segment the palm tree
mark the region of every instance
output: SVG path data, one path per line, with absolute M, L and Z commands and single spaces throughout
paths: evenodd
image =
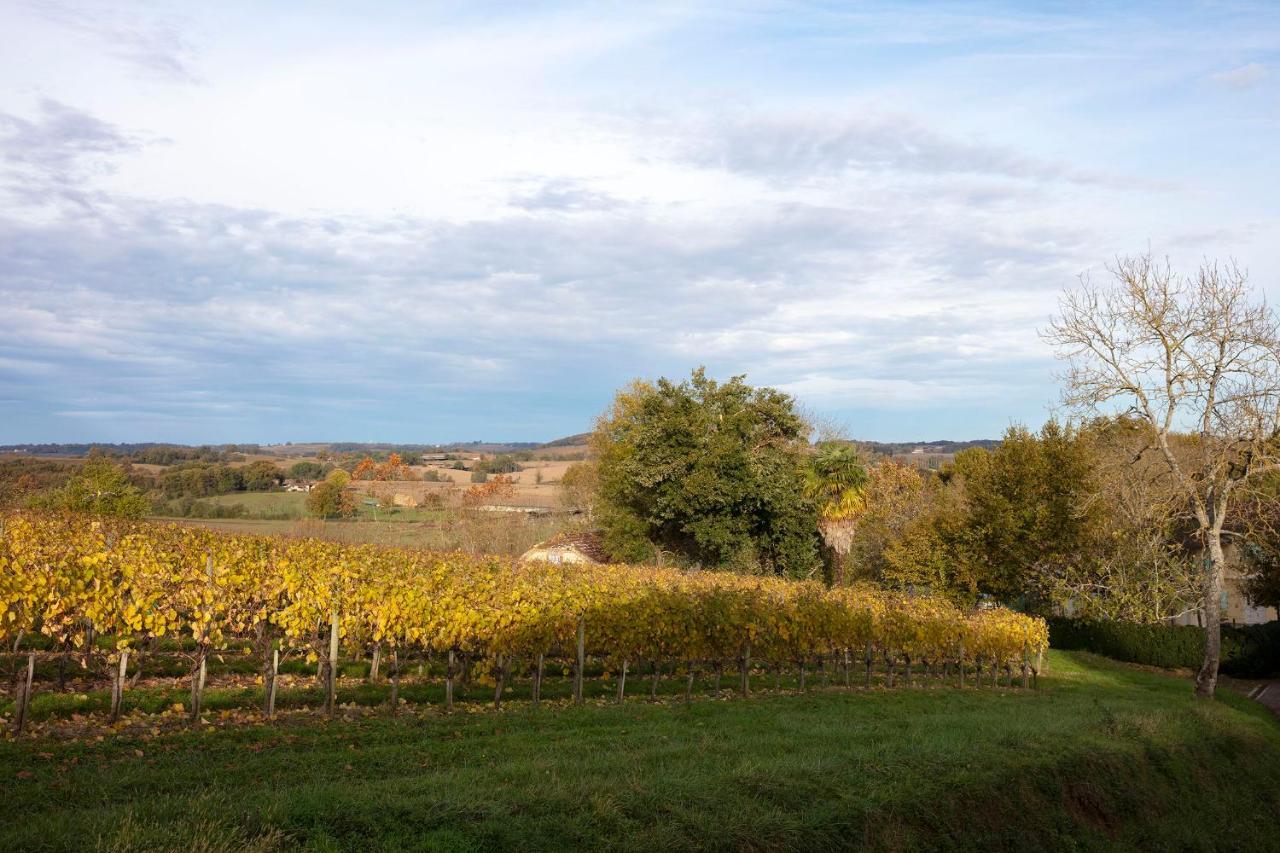
M 859 453 L 852 445 L 835 442 L 825 442 L 818 445 L 807 473 L 807 492 L 819 507 L 819 531 L 825 543 L 834 553 L 833 585 L 843 585 L 845 581 L 845 559 L 851 548 L 858 518 L 865 506 L 863 490 L 868 478 L 865 466 Z

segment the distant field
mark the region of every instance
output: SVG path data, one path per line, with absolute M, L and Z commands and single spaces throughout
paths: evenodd
M 248 515 L 247 519 L 229 519 L 231 520 L 300 520 L 308 517 L 305 506 L 307 494 L 298 492 L 238 492 L 202 498 L 202 502 L 224 506 L 243 505 Z M 422 522 L 439 521 L 440 511 L 420 508 L 397 507 L 389 509 L 368 506 L 363 503 L 365 496 L 360 496 L 357 500 L 358 517 L 362 519 L 398 522 Z
M 198 527 L 235 533 L 303 537 L 350 543 L 365 543 L 443 551 L 461 550 L 470 553 L 489 553 L 503 555 L 517 555 L 564 529 L 567 520 L 562 516 L 533 518 L 507 513 L 481 514 L 463 518 L 456 512 L 443 511 L 409 510 L 429 517 L 423 521 L 385 520 L 380 509 L 376 522 L 370 515 L 351 521 L 308 519 L 277 520 L 245 518 L 230 519 L 174 518 L 160 517 L 156 519 Z

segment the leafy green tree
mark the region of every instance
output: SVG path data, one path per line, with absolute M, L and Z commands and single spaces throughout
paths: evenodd
M 283 484 L 285 477 L 284 473 L 272 462 L 265 460 L 258 460 L 242 468 L 240 472 L 244 490 L 252 491 L 266 491 L 278 487 Z
M 817 506 L 806 490 L 807 429 L 790 396 L 771 388 L 753 388 L 740 376 L 720 384 L 698 369 L 685 382 L 637 382 L 618 393 L 610 410 L 600 418 L 592 438 L 599 487 L 598 518 L 604 528 L 606 546 L 618 559 L 641 560 L 652 558 L 655 546 L 691 565 L 806 576 L 819 569 Z
M 289 477 L 296 479 L 317 479 L 323 476 L 325 472 L 322 464 L 310 461 L 300 461 L 292 465 L 289 470 Z
M 92 451 L 78 473 L 70 478 L 64 487 L 51 494 L 49 503 L 56 508 L 99 515 L 140 518 L 150 510 L 150 503 L 141 490 L 130 482 L 124 469 L 99 452 Z

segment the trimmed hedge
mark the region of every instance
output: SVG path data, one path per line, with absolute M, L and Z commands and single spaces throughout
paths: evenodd
M 1200 627 L 1049 618 L 1051 647 L 1067 650 L 1084 650 L 1125 661 L 1160 667 L 1198 669 L 1203 659 L 1204 635 Z M 1238 677 L 1261 678 L 1280 676 L 1280 620 L 1263 624 L 1243 626 L 1224 625 L 1222 629 L 1222 655 L 1220 672 Z

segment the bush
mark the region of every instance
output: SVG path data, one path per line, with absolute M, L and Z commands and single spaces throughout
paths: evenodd
M 474 470 L 470 476 L 470 482 L 482 484 L 488 482 L 488 476 L 487 472 L 480 470 Z
M 1205 635 L 1200 627 L 1053 618 L 1049 619 L 1051 647 L 1067 650 L 1086 650 L 1119 660 L 1160 667 L 1198 669 L 1203 659 Z M 1280 621 L 1257 625 L 1239 626 L 1224 625 L 1222 629 L 1222 655 L 1220 668 L 1222 673 L 1238 677 L 1261 678 L 1280 675 Z

